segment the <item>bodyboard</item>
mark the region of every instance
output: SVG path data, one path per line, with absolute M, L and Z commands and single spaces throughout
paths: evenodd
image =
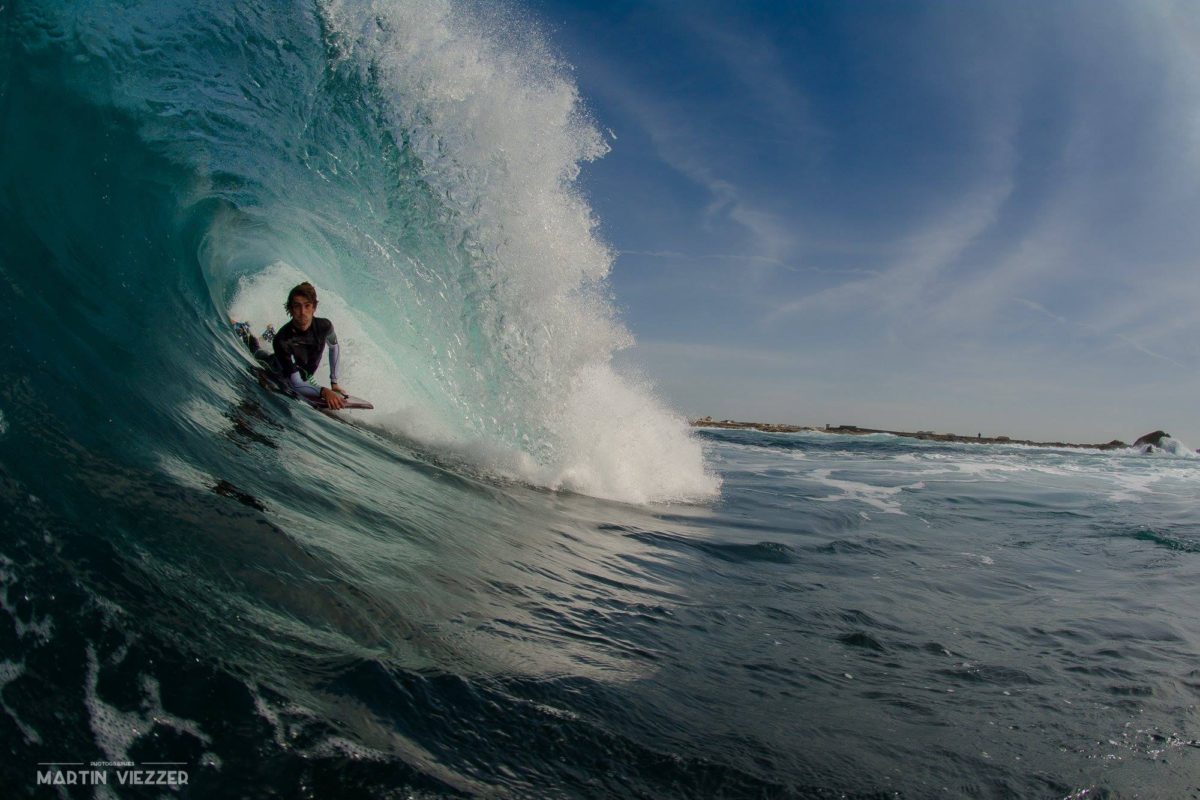
M 348 395 L 342 395 L 345 402 L 343 408 L 337 410 L 354 409 L 372 409 L 375 407 L 370 402 L 360 398 Z M 312 399 L 301 396 L 301 398 L 315 408 L 322 410 L 331 410 L 324 399 Z
M 324 398 L 310 398 L 296 392 L 285 379 L 273 372 L 259 360 L 260 367 L 257 371 L 260 383 L 265 387 L 303 401 L 312 407 L 319 410 L 331 410 Z M 367 400 L 349 395 L 343 393 L 343 398 L 346 402 L 342 409 L 336 410 L 361 409 L 374 409 L 373 404 Z

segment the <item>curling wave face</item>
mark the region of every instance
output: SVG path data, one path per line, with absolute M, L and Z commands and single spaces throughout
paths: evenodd
M 302 277 L 321 289 L 321 314 L 334 319 L 346 348 L 346 384 L 380 409 L 366 422 L 501 477 L 633 503 L 713 497 L 718 486 L 684 420 L 656 399 L 651 388 L 614 371 L 610 356 L 632 340 L 613 313 L 606 281 L 612 257 L 595 232 L 596 221 L 575 185 L 580 163 L 602 156 L 607 148 L 581 108 L 577 90 L 536 32 L 503 12 L 468 11 L 446 2 L 359 3 L 331 2 L 285 8 L 269 3 L 158 4 L 115 10 L 103 3 L 23 3 L 10 10 L 9 94 L 16 99 L 53 96 L 59 106 L 10 140 L 11 205 L 35 240 L 64 245 L 54 256 L 61 280 L 111 307 L 98 319 L 58 305 L 36 323 L 120 338 L 153 325 L 138 341 L 138 366 L 103 349 L 87 358 L 93 382 L 115 381 L 135 399 L 175 416 L 211 389 L 219 395 L 245 357 L 221 327 L 227 317 L 279 323 L 281 296 Z M 80 143 L 72 134 L 82 122 L 103 133 Z M 142 315 L 125 314 L 114 294 L 125 296 Z

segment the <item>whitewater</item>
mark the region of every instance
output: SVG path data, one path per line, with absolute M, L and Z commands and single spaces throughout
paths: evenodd
M 0 5 L 0 304 L 9 329 L 0 397 L 0 639 L 0 795 L 124 798 L 148 791 L 118 784 L 39 785 L 38 771 L 168 763 L 188 782 L 158 792 L 201 797 L 1173 797 L 1195 792 L 1200 734 L 1194 589 L 1200 568 L 1199 460 L 1191 449 L 1101 452 L 923 442 L 893 437 L 692 429 L 646 379 L 616 367 L 613 354 L 634 346 L 607 281 L 615 259 L 586 200 L 586 166 L 610 148 L 551 41 L 523 9 L 440 2 L 39 2 Z M 229 319 L 280 325 L 287 288 L 310 279 L 342 342 L 342 385 L 377 409 L 327 416 L 260 386 Z

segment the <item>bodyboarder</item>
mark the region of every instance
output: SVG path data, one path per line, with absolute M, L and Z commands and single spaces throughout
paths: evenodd
M 338 373 L 340 350 L 333 324 L 329 319 L 314 317 L 318 303 L 315 287 L 310 282 L 302 282 L 289 292 L 284 308 L 292 318 L 271 337 L 270 327 L 264 338 L 270 337 L 274 353 L 268 353 L 251 332 L 248 323 L 235 323 L 235 330 L 243 339 L 258 360 L 264 362 L 290 391 L 311 401 L 323 400 L 331 411 L 343 408 L 347 394 L 338 384 Z M 329 352 L 330 387 L 323 387 L 316 381 L 315 374 L 327 347 Z

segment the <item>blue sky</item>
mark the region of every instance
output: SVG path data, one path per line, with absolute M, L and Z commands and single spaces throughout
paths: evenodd
M 674 406 L 691 415 L 1100 441 L 1132 438 L 1158 427 L 1200 447 L 1200 271 L 1200 14 L 1187 2 L 803 3 L 572 3 L 544 0 L 531 4 L 550 41 L 570 64 L 587 108 L 610 138 L 611 153 L 585 168 L 581 183 L 617 256 L 612 279 L 617 305 L 639 344 L 620 359 L 645 371 Z

